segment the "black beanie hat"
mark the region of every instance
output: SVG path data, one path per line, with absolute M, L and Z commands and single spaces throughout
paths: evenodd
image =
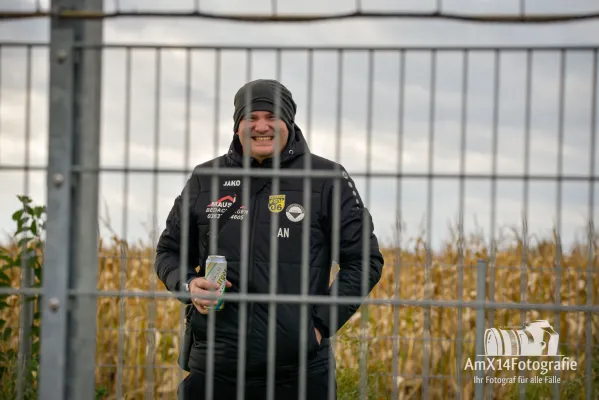
M 294 121 L 297 107 L 293 99 L 292 94 L 285 86 L 276 80 L 266 79 L 259 79 L 247 83 L 239 89 L 234 98 L 234 112 L 233 116 L 234 122 L 234 132 L 238 131 L 240 122 L 244 117 L 246 112 L 259 111 L 267 111 L 276 115 L 276 100 L 278 95 L 278 115 L 286 124 L 290 131 L 294 125 Z M 246 106 L 249 101 L 250 110 L 246 110 Z

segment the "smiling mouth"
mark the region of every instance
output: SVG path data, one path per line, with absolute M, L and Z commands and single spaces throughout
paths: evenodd
M 252 137 L 252 140 L 257 141 L 269 141 L 274 139 L 274 137 L 272 136 L 261 136 L 257 137 Z

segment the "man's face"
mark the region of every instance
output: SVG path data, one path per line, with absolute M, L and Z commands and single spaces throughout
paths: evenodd
M 245 146 L 246 135 L 249 135 L 250 156 L 255 158 L 260 162 L 267 158 L 273 157 L 275 150 L 279 152 L 285 147 L 288 139 L 288 130 L 286 124 L 280 119 L 275 118 L 274 114 L 266 111 L 256 111 L 251 113 L 248 119 L 241 120 L 238 131 L 239 138 L 242 145 Z M 280 145 L 278 149 L 275 148 L 275 135 L 279 135 L 280 141 Z M 248 150 L 244 147 L 244 152 Z

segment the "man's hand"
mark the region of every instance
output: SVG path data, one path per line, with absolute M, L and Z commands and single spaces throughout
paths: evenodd
M 215 291 L 219 289 L 219 284 L 208 282 L 204 277 L 200 277 L 192 280 L 189 285 L 190 293 L 193 295 L 198 295 L 203 296 L 211 294 L 214 294 Z M 197 298 L 193 298 L 192 301 L 197 310 L 202 314 L 208 314 L 208 306 L 217 304 L 219 302 L 216 300 L 205 299 Z M 227 289 L 233 286 L 227 279 L 226 284 Z
M 320 345 L 321 344 L 322 336 L 320 332 L 319 332 L 317 328 L 313 328 L 315 329 L 315 332 L 318 344 Z

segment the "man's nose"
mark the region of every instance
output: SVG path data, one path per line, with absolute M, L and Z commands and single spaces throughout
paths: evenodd
M 263 119 L 258 119 L 255 123 L 255 128 L 254 126 L 255 131 L 262 133 L 267 132 L 270 130 L 270 126 L 267 120 Z

